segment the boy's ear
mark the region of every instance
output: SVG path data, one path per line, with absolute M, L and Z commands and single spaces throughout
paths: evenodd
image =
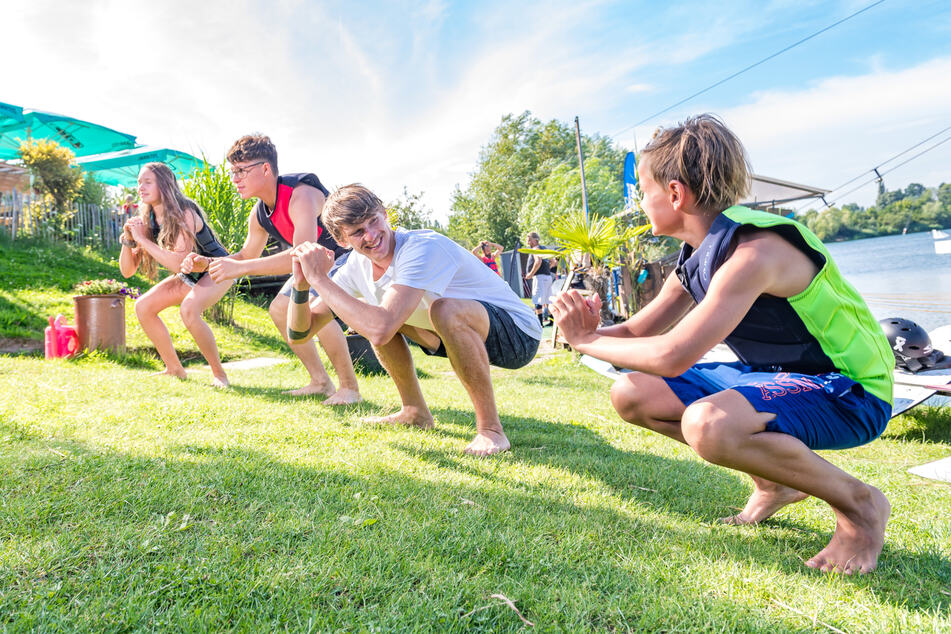
M 678 211 L 682 210 L 687 201 L 688 188 L 681 181 L 675 180 L 671 180 L 668 184 L 668 195 L 671 205 Z

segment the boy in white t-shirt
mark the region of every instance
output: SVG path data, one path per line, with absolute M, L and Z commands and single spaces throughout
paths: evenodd
M 321 329 L 335 314 L 370 341 L 378 357 L 396 384 L 403 404 L 399 413 L 373 420 L 429 428 L 435 423 L 422 394 L 406 339 L 416 342 L 427 354 L 448 357 L 456 374 L 468 392 L 475 408 L 477 435 L 464 452 L 485 457 L 511 448 L 498 417 L 490 375 L 489 364 L 512 369 L 526 365 L 535 355 L 543 331 L 533 313 L 500 277 L 449 238 L 428 230 L 394 230 L 388 224 L 383 203 L 362 185 L 348 185 L 337 190 L 326 200 L 321 220 L 339 244 L 354 248 L 351 257 L 330 279 L 329 273 L 334 263 L 333 253 L 315 243 L 306 243 L 294 248 L 292 305 L 288 313 L 288 332 L 296 336 Z M 308 307 L 308 291 L 312 286 L 320 294 Z

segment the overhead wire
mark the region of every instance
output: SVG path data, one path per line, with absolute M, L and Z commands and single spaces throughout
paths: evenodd
M 718 81 L 643 119 L 612 134 L 613 137 L 645 123 L 658 116 L 702 94 L 782 54 L 831 29 L 886 1 L 878 0 L 830 25 L 825 27 L 770 55 Z
M 936 137 L 951 129 L 949 126 L 897 154 L 883 162 L 873 168 L 864 171 L 857 176 L 830 191 L 834 192 L 854 182 L 870 172 L 876 174 L 872 178 L 845 193 L 839 194 L 830 202 L 823 196 L 823 202 L 829 207 L 846 196 L 872 183 L 880 180 L 887 174 L 951 140 L 951 135 L 903 161 L 880 173 L 879 168 Z M 796 213 L 810 206 L 811 202 L 796 209 Z

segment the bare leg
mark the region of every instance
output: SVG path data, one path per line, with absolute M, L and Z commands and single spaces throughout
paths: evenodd
M 611 403 L 625 421 L 650 429 L 686 444 L 681 428 L 680 420 L 685 410 L 682 403 L 662 378 L 649 374 L 634 372 L 620 377 L 611 388 Z M 749 524 L 763 521 L 788 504 L 803 500 L 808 496 L 801 492 L 752 475 L 754 485 L 754 491 L 742 512 L 736 515 L 722 519 L 726 524 Z
M 505 451 L 510 448 L 510 443 L 503 431 L 497 410 L 491 381 L 489 361 L 484 343 L 489 331 L 489 318 L 484 307 L 478 301 L 455 299 L 439 299 L 430 306 L 430 318 L 437 333 L 444 343 L 448 357 L 456 374 L 467 390 L 475 410 L 477 435 L 464 451 L 471 455 L 486 456 Z
M 890 512 L 890 505 L 881 491 L 854 478 L 822 458 L 797 439 L 785 434 L 764 431 L 766 424 L 774 415 L 755 411 L 749 402 L 736 391 L 727 390 L 698 401 L 687 408 L 682 419 L 682 431 L 689 445 L 704 459 L 822 499 L 832 507 L 837 520 L 835 533 L 827 547 L 807 562 L 806 566 L 848 574 L 869 572 L 875 569 L 884 541 L 884 531 Z
M 414 363 L 407 344 L 403 337 L 397 334 L 388 343 L 374 347 L 375 354 L 396 384 L 401 400 L 401 411 L 386 417 L 368 417 L 363 420 L 372 423 L 400 424 L 416 426 L 425 429 L 432 428 L 434 424 L 433 417 L 424 399 L 415 371 Z
M 335 370 L 339 383 L 339 389 L 322 403 L 325 405 L 346 405 L 360 402 L 362 398 L 360 394 L 356 376 L 344 333 L 336 320 L 331 319 L 329 323 L 317 332 L 318 340 L 326 352 Z
M 155 347 L 166 368 L 162 374 L 173 376 L 182 379 L 186 378 L 186 372 L 178 357 L 166 326 L 159 316 L 161 311 L 171 306 L 180 304 L 189 290 L 187 286 L 176 276 L 171 276 L 162 281 L 136 300 L 134 308 L 139 322 L 143 330 Z
M 756 524 L 770 517 L 779 510 L 787 505 L 801 501 L 810 496 L 802 492 L 756 476 L 750 475 L 754 485 L 754 491 L 741 512 L 732 516 L 721 518 L 723 523 L 735 525 Z
M 217 387 L 229 387 L 229 382 L 221 362 L 219 353 L 214 334 L 202 317 L 203 312 L 219 301 L 233 284 L 232 280 L 216 284 L 209 275 L 205 275 L 199 281 L 188 293 L 181 303 L 180 314 L 183 322 L 193 337 L 199 349 L 211 368 L 213 376 L 213 385 Z
M 308 339 L 301 343 L 293 343 L 286 337 L 287 311 L 291 298 L 278 294 L 272 301 L 269 307 L 269 313 L 282 337 L 302 363 L 310 376 L 310 382 L 301 388 L 287 392 L 289 395 L 298 396 L 317 394 L 328 396 L 332 395 L 336 390 L 320 359 L 317 349 L 312 339 Z

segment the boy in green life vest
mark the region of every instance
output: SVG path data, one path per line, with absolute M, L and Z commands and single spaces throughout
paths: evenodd
M 690 445 L 704 460 L 750 474 L 754 490 L 743 511 L 722 521 L 732 524 L 756 524 L 785 506 L 812 495 L 830 504 L 836 516 L 836 529 L 828 545 L 805 563 L 810 567 L 849 574 L 873 571 L 882 548 L 890 506 L 883 492 L 851 476 L 817 455 L 814 450 L 850 448 L 869 442 L 883 431 L 891 413 L 893 357 L 883 332 L 858 294 L 843 278 L 822 243 L 805 226 L 783 217 L 735 205 L 749 189 L 750 169 L 744 147 L 717 117 L 702 115 L 659 133 L 642 152 L 639 174 L 643 206 L 655 233 L 684 240 L 677 269 L 654 301 L 624 323 L 602 328 L 599 323 L 600 298 L 584 299 L 575 290 L 562 294 L 551 304 L 555 320 L 570 345 L 578 351 L 635 371 L 618 379 L 611 389 L 612 404 L 623 419 Z M 702 355 L 723 340 L 740 360 L 734 363 L 698 363 Z

